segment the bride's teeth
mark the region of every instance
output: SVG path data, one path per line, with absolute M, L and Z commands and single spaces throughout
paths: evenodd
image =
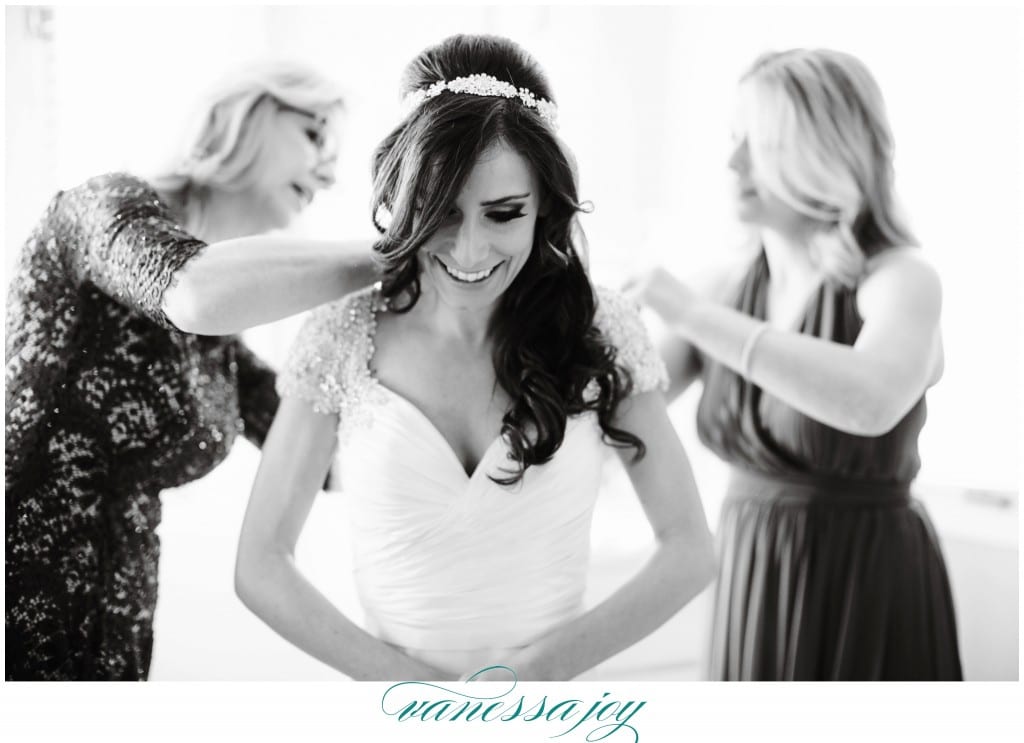
M 483 271 L 475 273 L 468 273 L 451 268 L 442 262 L 442 265 L 449 274 L 458 280 L 469 283 L 473 283 L 484 280 L 490 276 L 497 267 L 497 265 Z

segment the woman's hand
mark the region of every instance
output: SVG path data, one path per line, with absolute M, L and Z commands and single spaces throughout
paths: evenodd
M 628 280 L 623 287 L 623 293 L 634 300 L 654 310 L 666 323 L 671 324 L 678 322 L 682 319 L 697 300 L 695 292 L 660 266 L 637 275 Z

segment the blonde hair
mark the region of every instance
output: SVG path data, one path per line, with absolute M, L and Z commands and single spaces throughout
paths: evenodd
M 211 187 L 232 191 L 242 190 L 251 184 L 261 154 L 266 143 L 269 126 L 279 107 L 283 105 L 324 115 L 343 106 L 343 95 L 338 85 L 312 68 L 294 61 L 264 61 L 235 69 L 210 88 L 195 108 L 169 166 L 150 180 L 156 189 L 184 214 L 187 227 L 194 231 L 200 225 L 204 198 Z
M 847 286 L 856 285 L 862 275 L 867 258 L 892 246 L 917 244 L 897 208 L 893 186 L 893 142 L 880 89 L 866 66 L 852 55 L 827 49 L 797 49 L 761 55 L 741 79 L 741 95 L 748 95 L 755 113 L 747 123 L 750 154 L 755 172 L 772 193 L 796 211 L 830 226 L 812 239 L 812 255 L 829 277 Z

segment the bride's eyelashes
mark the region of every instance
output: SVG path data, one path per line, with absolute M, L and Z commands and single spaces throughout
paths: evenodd
M 487 218 L 494 222 L 501 224 L 505 224 L 517 219 L 523 218 L 528 215 L 523 211 L 524 205 L 517 205 L 511 208 L 490 211 L 486 213 Z M 445 215 L 443 224 L 448 225 L 458 222 L 461 218 L 461 212 L 457 209 L 452 209 Z M 414 209 L 414 213 L 418 216 L 422 213 L 422 207 L 417 205 Z
M 487 216 L 492 220 L 499 223 L 506 223 L 527 216 L 523 211 L 523 206 L 518 206 L 513 209 L 489 212 Z

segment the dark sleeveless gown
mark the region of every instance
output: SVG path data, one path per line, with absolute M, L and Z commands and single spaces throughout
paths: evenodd
M 716 680 L 957 680 L 962 678 L 952 596 L 938 540 L 922 505 L 910 496 L 910 486 L 920 467 L 916 440 L 927 416 L 924 398 L 890 432 L 873 438 L 848 434 L 808 418 L 711 359 L 703 357 L 704 392 L 698 410 L 698 431 L 702 441 L 733 468 L 717 534 L 720 565 L 713 618 L 709 678 Z M 862 326 L 853 290 L 826 284 L 810 298 L 801 326 L 801 332 L 852 346 Z M 741 311 L 764 320 L 769 270 L 763 251 L 745 276 L 734 306 Z

